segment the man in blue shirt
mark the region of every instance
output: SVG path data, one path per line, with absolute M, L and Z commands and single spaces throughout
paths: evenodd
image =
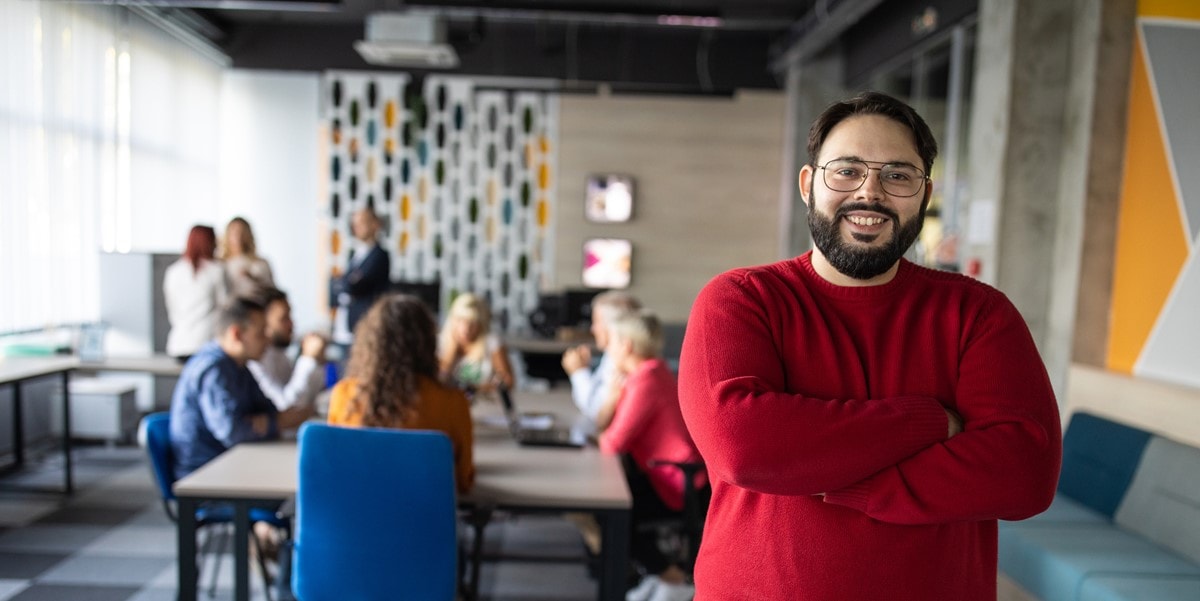
M 247 361 L 261 358 L 269 342 L 265 329 L 265 312 L 262 304 L 246 299 L 236 299 L 221 309 L 217 323 L 217 338 L 203 346 L 185 365 L 174 391 L 171 408 L 170 433 L 175 460 L 174 470 L 176 478 L 182 478 L 239 442 L 278 439 L 280 429 L 295 428 L 312 414 L 311 407 L 297 407 L 280 413 L 264 394 L 246 366 Z

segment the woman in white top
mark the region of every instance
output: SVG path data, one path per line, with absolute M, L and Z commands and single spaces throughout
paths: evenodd
M 255 299 L 261 299 L 267 291 L 275 288 L 271 269 L 267 261 L 257 255 L 254 235 L 248 222 L 243 217 L 234 217 L 226 227 L 222 241 L 221 251 L 232 296 Z
M 165 270 L 163 288 L 169 326 L 166 349 L 169 355 L 184 361 L 208 341 L 213 339 L 218 311 L 227 298 L 225 271 L 220 262 L 214 259 L 216 236 L 212 227 L 197 225 L 191 229 L 183 256 Z
M 449 309 L 439 338 L 439 361 L 443 379 L 451 384 L 480 395 L 489 396 L 500 387 L 511 389 L 514 383 L 513 371 L 507 355 L 507 350 L 499 338 L 490 333 L 490 311 L 485 301 L 475 294 L 465 293 L 456 296 Z

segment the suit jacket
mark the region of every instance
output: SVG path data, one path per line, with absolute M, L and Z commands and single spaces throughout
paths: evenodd
M 334 278 L 331 283 L 331 303 L 336 303 L 339 295 L 344 292 L 351 298 L 347 309 L 348 327 L 352 333 L 359 319 L 367 312 L 378 297 L 390 289 L 390 256 L 377 242 L 360 261 L 355 262 L 352 258 L 345 274 L 338 278 Z

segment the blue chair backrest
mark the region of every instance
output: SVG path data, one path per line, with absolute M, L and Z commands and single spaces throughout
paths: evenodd
M 142 420 L 139 430 L 139 442 L 147 450 L 151 465 L 160 494 L 164 501 L 171 501 L 175 499 L 172 489 L 174 483 L 173 454 L 170 439 L 169 412 L 160 412 L 147 415 Z
M 1150 438 L 1147 432 L 1086 413 L 1074 413 L 1063 439 L 1063 460 L 1058 491 L 1112 519 L 1129 486 Z
M 448 437 L 440 432 L 367 428 L 345 428 L 309 422 L 299 431 L 299 466 L 292 588 L 301 601 L 332 599 L 402 599 L 452 601 L 455 597 L 457 578 L 456 503 L 452 446 Z

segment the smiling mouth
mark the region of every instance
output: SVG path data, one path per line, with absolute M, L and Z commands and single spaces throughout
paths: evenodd
M 856 225 L 865 226 L 871 226 L 878 225 L 884 222 L 886 220 L 881 217 L 872 217 L 854 216 L 852 215 L 845 218 Z

